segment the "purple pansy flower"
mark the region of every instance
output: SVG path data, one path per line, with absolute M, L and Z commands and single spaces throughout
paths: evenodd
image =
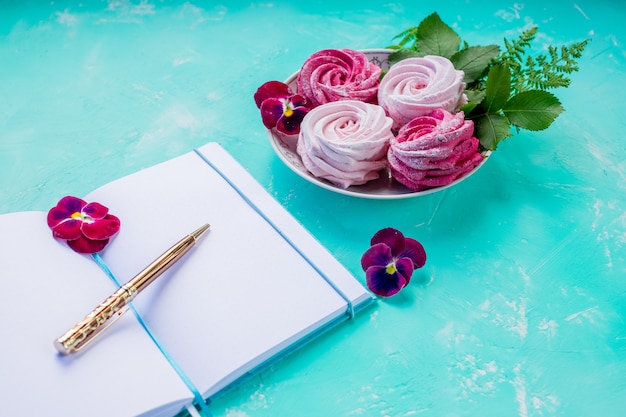
M 51 229 L 54 237 L 65 241 L 75 252 L 91 254 L 101 251 L 108 243 L 110 238 L 120 230 L 120 222 L 117 217 L 108 213 L 108 208 L 97 202 L 88 203 L 79 198 L 71 196 L 65 196 L 47 214 L 47 224 Z
M 267 129 L 271 129 L 275 127 L 277 130 L 288 135 L 298 134 L 300 130 L 300 125 L 304 117 L 310 109 L 308 102 L 302 95 L 294 94 L 288 85 L 279 81 L 268 81 L 261 86 L 254 95 L 254 99 L 257 106 L 260 110 L 263 123 Z
M 257 108 L 260 108 L 263 101 L 269 98 L 286 98 L 293 95 L 291 88 L 285 83 L 278 81 L 273 80 L 266 82 L 258 88 L 254 95 L 255 105 L 256 103 Z
M 369 289 L 377 295 L 384 297 L 392 296 L 397 293 L 409 283 L 414 270 L 423 266 L 426 261 L 426 254 L 424 248 L 417 240 L 405 237 L 401 232 L 393 228 L 384 228 L 376 233 L 371 240 L 371 246 L 363 255 L 361 261 L 362 268 L 366 273 L 366 282 Z

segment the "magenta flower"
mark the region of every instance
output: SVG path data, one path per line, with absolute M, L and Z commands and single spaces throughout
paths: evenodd
M 78 197 L 65 196 L 47 214 L 47 224 L 51 229 L 54 237 L 66 241 L 70 248 L 79 253 L 91 254 L 101 251 L 108 243 L 110 238 L 120 230 L 120 222 L 117 217 L 108 213 L 108 208 L 96 202 L 88 203 Z
M 369 289 L 377 295 L 384 297 L 392 296 L 397 293 L 409 283 L 414 270 L 423 266 L 426 261 L 426 254 L 424 248 L 417 240 L 405 237 L 401 232 L 393 228 L 384 228 L 376 233 L 371 240 L 371 246 L 363 255 L 361 261 L 362 268 L 366 273 L 366 282 Z
M 261 86 L 254 95 L 254 99 L 257 106 L 260 110 L 263 123 L 267 129 L 271 129 L 275 127 L 278 131 L 288 135 L 298 134 L 300 130 L 300 125 L 304 117 L 310 109 L 307 100 L 301 95 L 293 93 L 287 84 L 279 81 L 268 81 Z

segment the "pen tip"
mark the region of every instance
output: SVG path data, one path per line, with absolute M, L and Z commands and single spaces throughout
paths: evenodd
M 209 224 L 205 224 L 193 232 L 192 231 L 191 235 L 195 240 L 198 240 L 210 227 L 210 225 Z

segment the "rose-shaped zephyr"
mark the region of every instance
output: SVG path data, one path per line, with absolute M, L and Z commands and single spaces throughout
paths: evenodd
M 56 206 L 49 210 L 47 217 L 47 223 L 52 231 L 54 237 L 65 241 L 75 252 L 90 254 L 101 251 L 108 243 L 110 238 L 120 230 L 120 222 L 118 218 L 108 212 L 108 208 L 97 202 L 88 203 L 78 197 L 66 196 L 59 201 Z
M 307 114 L 302 123 L 297 145 L 297 152 L 301 157 L 304 165 L 314 176 L 325 179 L 343 188 L 353 185 L 358 185 L 379 177 L 379 171 L 387 165 L 386 156 L 389 141 L 393 136 L 391 129 L 391 119 L 387 117 L 381 107 L 358 101 L 346 100 L 326 104 L 316 107 Z
M 317 52 L 310 56 L 304 63 L 298 75 L 297 81 L 298 91 L 311 102 L 313 107 L 330 102 L 342 100 L 355 100 L 372 103 L 376 102 L 380 76 L 382 71 L 380 67 L 368 61 L 367 56 L 362 52 L 349 49 L 326 49 Z
M 449 59 L 439 56 L 429 56 L 419 58 L 407 58 L 393 65 L 381 81 L 378 92 L 378 102 L 387 112 L 394 121 L 394 129 L 398 129 L 416 117 L 426 115 L 435 110 L 441 108 L 449 112 L 456 112 L 464 100 L 463 92 L 465 88 L 463 71 L 456 70 Z
M 417 117 L 402 127 L 397 136 L 391 139 L 388 154 L 389 166 L 393 177 L 398 181 L 414 191 L 419 191 L 430 188 L 448 185 L 469 172 L 484 160 L 484 156 L 478 152 L 479 142 L 477 138 L 473 137 L 474 126 L 472 121 L 465 120 L 463 111 L 453 115 L 441 109 L 433 112 L 427 116 Z

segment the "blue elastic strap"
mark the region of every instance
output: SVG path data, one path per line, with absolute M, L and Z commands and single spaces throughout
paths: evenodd
M 251 208 L 267 222 L 292 248 L 310 265 L 347 304 L 347 313 L 350 318 L 354 318 L 355 314 L 354 307 L 349 297 L 322 271 L 319 268 L 310 258 L 306 256 L 296 244 L 284 234 L 280 228 L 269 219 L 265 213 L 254 204 L 245 194 L 242 190 L 241 190 L 217 167 L 200 152 L 196 149 L 193 149 L 195 153 L 227 182 Z
M 201 410 L 207 417 L 211 417 L 211 413 L 205 401 L 197 388 L 174 359 L 167 351 L 164 346 L 160 343 L 151 331 L 132 303 L 127 304 L 133 312 L 142 328 L 143 328 L 162 354 L 185 384 L 191 392 L 194 398 L 194 404 L 198 404 Z M 98 253 L 96 253 L 91 256 L 97 264 L 109 277 L 113 281 L 117 287 L 121 287 L 121 284 Z

